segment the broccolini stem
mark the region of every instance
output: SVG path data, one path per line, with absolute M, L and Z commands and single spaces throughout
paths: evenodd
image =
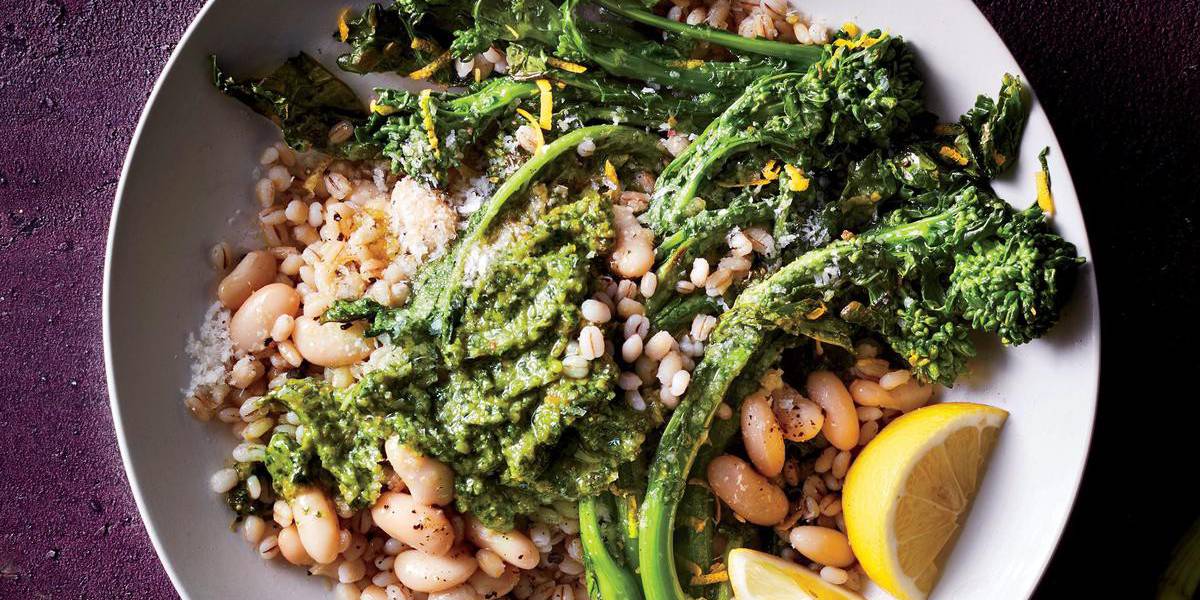
M 615 512 L 617 523 L 616 531 L 619 532 L 624 561 L 635 575 L 640 572 L 639 559 L 639 533 L 638 526 L 639 500 L 636 494 L 631 493 L 624 496 L 614 496 Z
M 684 580 L 689 596 L 704 598 L 705 586 L 691 583 L 691 577 L 708 569 L 713 560 L 712 549 L 715 525 L 712 519 L 715 513 L 715 499 L 711 491 L 704 485 L 695 481 L 688 483 L 679 505 L 679 521 L 676 528 L 675 546 L 679 563 L 677 567 L 678 573 Z
M 709 27 L 690 25 L 664 18 L 647 11 L 629 7 L 620 0 L 597 0 L 598 4 L 615 13 L 632 20 L 690 38 L 704 41 L 738 51 L 780 58 L 797 63 L 798 68 L 803 69 L 815 63 L 820 58 L 822 50 L 821 46 L 783 43 L 768 40 L 748 38 Z
M 686 487 L 685 483 L 692 464 L 710 426 L 718 406 L 736 377 L 749 362 L 765 337 L 761 326 L 731 309 L 718 324 L 705 358 L 696 369 L 689 391 L 672 416 L 661 437 L 659 448 L 650 470 L 649 483 L 641 514 L 639 551 L 642 581 L 647 600 L 674 600 L 686 597 L 676 574 L 672 534 L 677 507 Z
M 635 576 L 618 563 L 610 553 L 601 532 L 597 507 L 598 497 L 588 497 L 580 500 L 579 505 L 580 535 L 584 551 L 584 557 L 590 597 L 596 600 L 640 600 L 643 596 L 638 582 Z

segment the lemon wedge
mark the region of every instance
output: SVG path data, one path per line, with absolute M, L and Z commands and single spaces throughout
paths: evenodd
M 885 427 L 861 452 L 850 469 L 843 490 L 842 504 L 849 542 L 863 569 L 875 583 L 901 600 L 926 599 L 940 575 L 941 570 L 977 490 L 989 456 L 1009 413 L 990 406 L 967 403 L 946 403 L 921 408 L 900 417 Z
M 862 596 L 852 591 L 824 581 L 818 574 L 800 565 L 769 554 L 743 548 L 730 551 L 728 569 L 731 585 L 737 600 L 863 600 Z

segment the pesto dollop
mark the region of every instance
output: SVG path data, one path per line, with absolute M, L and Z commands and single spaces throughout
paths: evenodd
M 554 501 L 572 501 L 603 490 L 617 478 L 618 468 L 636 457 L 651 423 L 646 415 L 633 410 L 615 396 L 618 369 L 609 356 L 590 361 L 586 375 L 563 368 L 569 344 L 583 323 L 579 304 L 592 293 L 600 265 L 614 238 L 610 199 L 590 189 L 573 198 L 538 185 L 531 189 L 523 206 L 509 208 L 488 233 L 466 238 L 474 246 L 454 252 L 455 266 L 431 266 L 431 272 L 464 272 L 469 260 L 474 273 L 466 284 L 452 287 L 428 283 L 418 294 L 437 295 L 436 302 L 416 300 L 406 309 L 390 312 L 364 299 L 331 315 L 340 318 L 374 317 L 375 325 L 388 324 L 392 349 L 379 367 L 348 388 L 336 389 L 319 379 L 292 380 L 270 394 L 298 416 L 302 425 L 298 438 L 276 433 L 268 445 L 266 462 L 276 492 L 286 499 L 300 482 L 318 481 L 336 492 L 337 502 L 351 509 L 367 506 L 377 498 L 383 483 L 382 442 L 395 434 L 407 445 L 440 459 L 455 470 L 457 507 L 495 528 L 510 529 L 518 517 Z

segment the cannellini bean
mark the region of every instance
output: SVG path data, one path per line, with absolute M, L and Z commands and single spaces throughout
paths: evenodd
M 888 406 L 894 403 L 889 391 L 876 382 L 864 379 L 857 379 L 850 384 L 849 390 L 853 399 L 858 405 L 870 407 Z
M 538 565 L 541 557 L 539 551 L 529 537 L 519 531 L 499 532 L 486 527 L 476 519 L 468 516 L 466 522 L 465 537 L 478 547 L 488 549 L 494 552 L 507 562 L 521 569 L 532 569 Z
M 247 254 L 242 260 L 220 283 L 218 289 L 218 298 L 223 305 L 231 310 L 237 310 L 250 296 L 254 291 L 270 283 L 275 279 L 277 271 L 277 261 L 268 251 L 255 251 Z
M 295 526 L 289 526 L 279 531 L 278 536 L 278 547 L 280 552 L 287 561 L 295 565 L 306 566 L 312 565 L 315 561 L 305 550 L 300 539 L 298 532 Z
M 769 526 L 777 524 L 787 516 L 788 502 L 783 490 L 769 481 L 743 460 L 731 455 L 723 455 L 711 460 L 707 472 L 709 484 L 714 493 L 741 517 L 757 525 Z
M 638 278 L 650 271 L 654 261 L 654 239 L 653 232 L 641 226 L 632 210 L 628 206 L 616 205 L 612 208 L 614 212 L 614 222 L 617 232 L 617 237 L 611 259 L 612 267 L 615 273 L 626 278 Z
M 301 317 L 296 319 L 292 336 L 294 344 L 304 359 L 316 365 L 326 367 L 341 367 L 350 365 L 365 359 L 374 349 L 374 344 L 363 336 L 363 325 L 357 323 L 345 329 L 342 323 L 331 322 L 323 324 L 309 317 Z
M 385 442 L 385 454 L 393 469 L 403 481 L 417 502 L 430 506 L 443 506 L 449 504 L 454 496 L 454 473 L 449 467 L 435 458 L 424 456 L 402 444 L 397 436 L 392 436 Z
M 469 578 L 468 583 L 482 598 L 488 599 L 504 597 L 514 589 L 519 579 L 519 574 L 515 569 L 509 568 L 498 577 L 493 577 L 479 569 Z
M 770 403 L 764 394 L 756 393 L 744 399 L 741 408 L 741 428 L 744 446 L 755 468 L 766 477 L 774 477 L 781 474 L 785 457 L 784 438 Z
M 280 283 L 271 283 L 260 288 L 251 294 L 234 314 L 229 322 L 230 337 L 236 349 L 245 352 L 259 351 L 265 346 L 264 342 L 271 337 L 271 331 L 277 319 L 282 316 L 294 317 L 300 313 L 301 297 L 291 286 Z
M 463 547 L 457 547 L 445 556 L 431 556 L 416 550 L 409 550 L 402 552 L 396 556 L 393 567 L 395 574 L 402 584 L 417 592 L 434 592 L 448 590 L 466 582 L 477 569 L 477 562 L 469 551 Z
M 481 596 L 471 585 L 463 584 L 454 588 L 439 592 L 430 593 L 427 600 L 482 600 Z
M 934 385 L 921 382 L 913 378 L 891 390 L 889 394 L 891 401 L 890 405 L 883 405 L 884 408 L 890 408 L 907 412 L 923 406 L 931 400 L 934 390 Z
M 808 396 L 822 408 L 825 414 L 825 420 L 822 431 L 831 444 L 841 450 L 850 450 L 856 446 L 859 435 L 859 425 L 853 399 L 843 383 L 836 375 L 828 371 L 817 371 L 809 374 L 806 384 Z
M 780 389 L 772 392 L 775 416 L 781 428 L 785 439 L 795 442 L 803 442 L 814 438 L 821 430 L 824 424 L 825 417 L 821 409 L 817 404 L 806 398 L 789 385 L 783 384 Z
M 336 513 L 332 503 L 321 490 L 311 487 L 304 487 L 299 489 L 291 501 L 291 505 L 294 523 L 304 550 L 316 563 L 327 564 L 333 562 L 339 553 L 339 542 L 340 532 Z
M 856 561 L 846 535 L 834 529 L 818 526 L 799 526 L 792 529 L 789 534 L 789 542 L 796 551 L 813 561 L 822 564 L 841 568 L 850 566 Z
M 507 566 L 502 558 L 493 551 L 485 548 L 481 548 L 475 553 L 475 557 L 479 565 L 480 570 L 477 575 L 481 572 L 492 577 L 500 577 L 505 573 Z
M 360 595 L 360 600 L 389 600 L 387 593 L 384 589 L 376 585 L 370 585 L 363 589 Z
M 454 543 L 454 527 L 442 509 L 420 504 L 408 493 L 386 492 L 380 496 L 371 510 L 371 515 L 375 524 L 392 537 L 400 540 L 406 544 L 427 554 L 436 555 L 445 555 Z

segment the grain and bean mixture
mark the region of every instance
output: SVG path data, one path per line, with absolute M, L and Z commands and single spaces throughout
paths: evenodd
M 330 71 L 302 53 L 263 79 L 236 80 L 213 65 L 217 87 L 279 124 L 286 140 L 263 149 L 249 197 L 263 244 L 249 249 L 216 243 L 207 257 L 217 275 L 216 299 L 187 347 L 193 370 L 183 403 L 198 420 L 226 425 L 233 436 L 226 466 L 210 476 L 253 551 L 327 579 L 338 600 L 605 600 L 682 587 L 695 597 L 729 598 L 726 555 L 736 547 L 759 547 L 811 569 L 829 583 L 860 591 L 868 583 L 846 536 L 840 493 L 856 456 L 892 419 L 932 402 L 940 385 L 952 384 L 974 352 L 966 333 L 981 329 L 1018 345 L 1050 327 L 1061 304 L 1054 281 L 1076 259 L 1031 211 L 1017 213 L 992 193 L 986 181 L 1012 164 L 1024 117 L 1020 81 L 1006 77 L 998 100 L 984 97 L 956 123 L 939 123 L 923 108 L 913 54 L 900 38 L 849 23 L 829 28 L 787 0 L 673 0 L 650 10 L 613 0 L 526 0 L 518 12 L 501 3 L 451 1 L 417 15 L 401 4 L 342 12 L 335 35 L 350 48 L 336 63 L 348 74 L 387 71 L 434 83 L 436 91 L 377 90 L 367 109 Z M 1043 294 L 1033 298 L 994 295 L 996 281 Z

